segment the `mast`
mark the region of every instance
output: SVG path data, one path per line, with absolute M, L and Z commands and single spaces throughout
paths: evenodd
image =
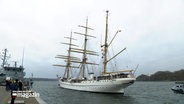
M 66 77 L 68 80 L 70 76 L 70 68 L 79 68 L 76 66 L 71 66 L 71 61 L 76 61 L 80 60 L 76 57 L 71 56 L 71 52 L 72 46 L 78 46 L 73 44 L 72 45 L 72 40 L 77 40 L 73 38 L 72 37 L 72 33 L 71 31 L 70 37 L 63 37 L 69 39 L 69 43 L 63 43 L 61 44 L 69 45 L 68 52 L 68 54 L 66 55 L 57 55 L 55 58 L 65 59 L 66 65 L 64 65 L 54 64 L 53 66 L 65 67 L 65 72 L 63 77 L 67 76 Z
M 4 50 L 2 53 L 2 57 L 3 63 L 2 61 L 2 66 L 3 68 L 6 63 L 8 57 L 9 57 L 11 56 L 7 56 L 7 51 L 9 50 L 5 49 Z
M 80 49 L 72 48 L 71 52 L 72 50 L 72 52 L 81 53 L 83 54 L 82 59 L 82 61 L 81 62 L 77 62 L 77 63 L 81 63 L 81 77 L 84 78 L 85 76 L 86 64 L 97 65 L 99 64 L 88 62 L 87 61 L 87 54 L 92 55 L 97 55 L 98 57 L 97 52 L 92 51 L 88 50 L 87 49 L 87 43 L 88 37 L 91 37 L 96 38 L 96 37 L 89 35 L 88 34 L 88 29 L 93 30 L 92 28 L 88 27 L 88 17 L 86 20 L 86 25 L 84 26 L 79 25 L 79 27 L 81 27 L 85 29 L 85 33 L 83 34 L 84 33 L 73 32 L 80 35 L 83 35 L 84 37 L 84 45 L 83 49 Z
M 23 68 L 24 56 L 24 47 L 23 49 L 22 60 L 22 66 Z
M 71 63 L 70 62 L 70 55 L 71 49 L 72 37 L 72 32 L 71 32 L 69 40 L 70 40 L 70 43 L 68 53 L 68 57 L 66 69 L 67 73 L 67 78 L 68 80 L 70 75 L 69 74 L 69 67 Z
M 107 41 L 108 37 L 108 13 L 109 11 L 107 9 L 106 14 L 106 24 L 105 37 L 104 51 L 104 70 L 103 74 L 107 73 L 106 72 L 107 62 L 107 55 L 108 45 Z
M 82 76 L 84 79 L 85 73 L 85 65 L 87 58 L 86 57 L 86 53 L 87 39 L 87 32 L 88 28 L 87 30 L 88 23 L 88 19 L 87 17 L 86 22 L 85 32 L 84 45 L 83 57 L 82 64 Z
M 71 60 L 71 46 L 73 46 L 71 45 L 76 46 L 72 44 L 72 39 L 74 40 L 76 40 L 72 38 L 72 32 L 71 31 L 70 37 L 64 37 L 69 39 L 69 43 L 68 46 L 69 44 L 68 55 L 65 57 L 67 57 L 67 61 L 66 59 L 67 63 L 65 71 L 67 73 L 65 73 L 68 80 L 70 76 L 70 74 Z M 64 42 L 63 44 L 65 44 Z
M 74 48 L 73 46 L 78 46 L 74 44 L 72 44 L 72 40 L 77 40 L 72 38 L 72 31 L 70 37 L 64 37 L 71 40 L 70 41 L 69 43 L 63 43 L 61 44 L 69 45 L 68 53 L 67 56 L 63 55 L 57 55 L 55 58 L 65 59 L 66 65 L 64 65 L 54 64 L 53 66 L 65 67 L 65 70 L 64 77 L 66 76 L 68 80 L 70 76 L 70 68 L 79 68 L 79 66 L 71 66 L 71 63 L 77 63 L 81 65 L 80 70 L 80 72 L 81 70 L 80 75 L 83 79 L 85 75 L 86 66 L 87 64 L 94 65 L 98 65 L 98 64 L 91 62 L 87 62 L 87 54 L 89 55 L 93 55 L 98 56 L 97 52 L 89 50 L 87 50 L 87 43 L 88 37 L 96 38 L 95 36 L 89 35 L 88 34 L 88 29 L 93 30 L 92 28 L 88 27 L 88 19 L 87 17 L 85 26 L 78 25 L 80 26 L 78 27 L 81 27 L 85 29 L 85 33 L 73 32 L 76 34 L 84 36 L 84 47 L 82 49 L 78 48 Z M 77 57 L 71 56 L 71 52 L 79 53 L 82 54 L 82 60 L 81 60 Z
M 125 48 L 120 51 L 115 55 L 111 58 L 107 60 L 107 54 L 108 48 L 111 44 L 118 33 L 122 31 L 120 30 L 117 31 L 112 39 L 108 45 L 108 17 L 109 13 L 108 15 L 109 11 L 107 9 L 106 14 L 106 23 L 105 36 L 105 41 L 104 45 L 101 46 L 104 47 L 104 60 L 103 64 L 104 62 L 104 67 L 103 74 L 107 74 L 107 69 L 106 71 L 107 67 L 107 63 L 116 57 L 125 50 L 127 49 Z

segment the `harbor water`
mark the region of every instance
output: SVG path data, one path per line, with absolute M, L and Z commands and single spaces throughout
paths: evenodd
M 136 82 L 125 90 L 125 94 L 105 94 L 97 93 L 83 92 L 71 90 L 64 89 L 59 87 L 57 81 L 35 81 L 33 86 L 35 91 L 39 93 L 40 93 L 41 100 L 42 99 L 49 104 L 184 104 L 184 95 L 178 94 L 176 94 L 171 91 L 171 87 L 174 86 L 174 82 Z

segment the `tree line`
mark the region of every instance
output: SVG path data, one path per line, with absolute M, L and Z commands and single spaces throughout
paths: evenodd
M 182 70 L 172 72 L 168 71 L 159 71 L 149 76 L 150 75 L 145 75 L 143 74 L 137 77 L 137 81 L 184 81 L 184 69 L 180 69 Z

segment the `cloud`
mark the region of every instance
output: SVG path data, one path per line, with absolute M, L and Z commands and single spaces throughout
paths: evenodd
M 184 21 L 184 2 L 180 0 L 173 1 L 171 0 L 153 0 L 149 1 L 145 0 L 138 1 L 136 0 L 130 1 L 118 0 L 114 1 L 108 0 L 63 0 L 65 1 L 57 0 L 34 0 L 30 1 L 20 0 L 13 1 L 5 0 L 0 2 L 0 49 L 8 48 L 10 53 L 12 54 L 12 60 L 19 60 L 19 64 L 21 61 L 23 47 L 25 50 L 25 65 L 27 73 L 36 73 L 33 75 L 40 77 L 55 77 L 55 75 L 61 69 L 51 66 L 57 61 L 53 58 L 58 54 L 66 54 L 66 48 L 59 43 L 67 40 L 62 38 L 69 35 L 71 31 L 83 32 L 84 30 L 79 29 L 77 25 L 85 25 L 86 18 L 88 17 L 90 27 L 94 28 L 94 31 L 90 31 L 89 34 L 96 36 L 96 39 L 90 39 L 92 47 L 90 47 L 100 52 L 100 44 L 102 44 L 104 40 L 103 36 L 105 32 L 105 11 L 110 10 L 109 21 L 109 42 L 117 30 L 121 29 L 123 31 L 118 34 L 112 45 L 113 47 L 114 53 L 116 53 L 125 47 L 128 49 L 116 59 L 121 62 L 118 66 L 120 69 L 128 67 L 134 68 L 138 64 L 140 64 L 140 69 L 137 74 L 154 72 L 158 70 L 176 70 L 182 68 L 183 54 L 184 49 L 182 46 L 184 37 L 183 33 Z M 76 44 L 83 44 L 79 38 Z M 75 39 L 79 37 L 74 34 Z

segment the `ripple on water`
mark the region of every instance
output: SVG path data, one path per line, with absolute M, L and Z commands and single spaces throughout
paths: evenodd
M 176 94 L 173 93 L 170 88 L 174 85 L 174 82 L 137 82 L 131 86 L 128 87 L 125 91 L 125 95 L 119 94 L 107 94 L 95 93 L 83 92 L 71 90 L 69 90 L 58 87 L 58 82 L 56 81 L 35 81 L 34 86 L 33 86 L 35 91 L 40 93 L 41 98 L 46 102 L 49 104 L 184 104 L 184 95 Z

